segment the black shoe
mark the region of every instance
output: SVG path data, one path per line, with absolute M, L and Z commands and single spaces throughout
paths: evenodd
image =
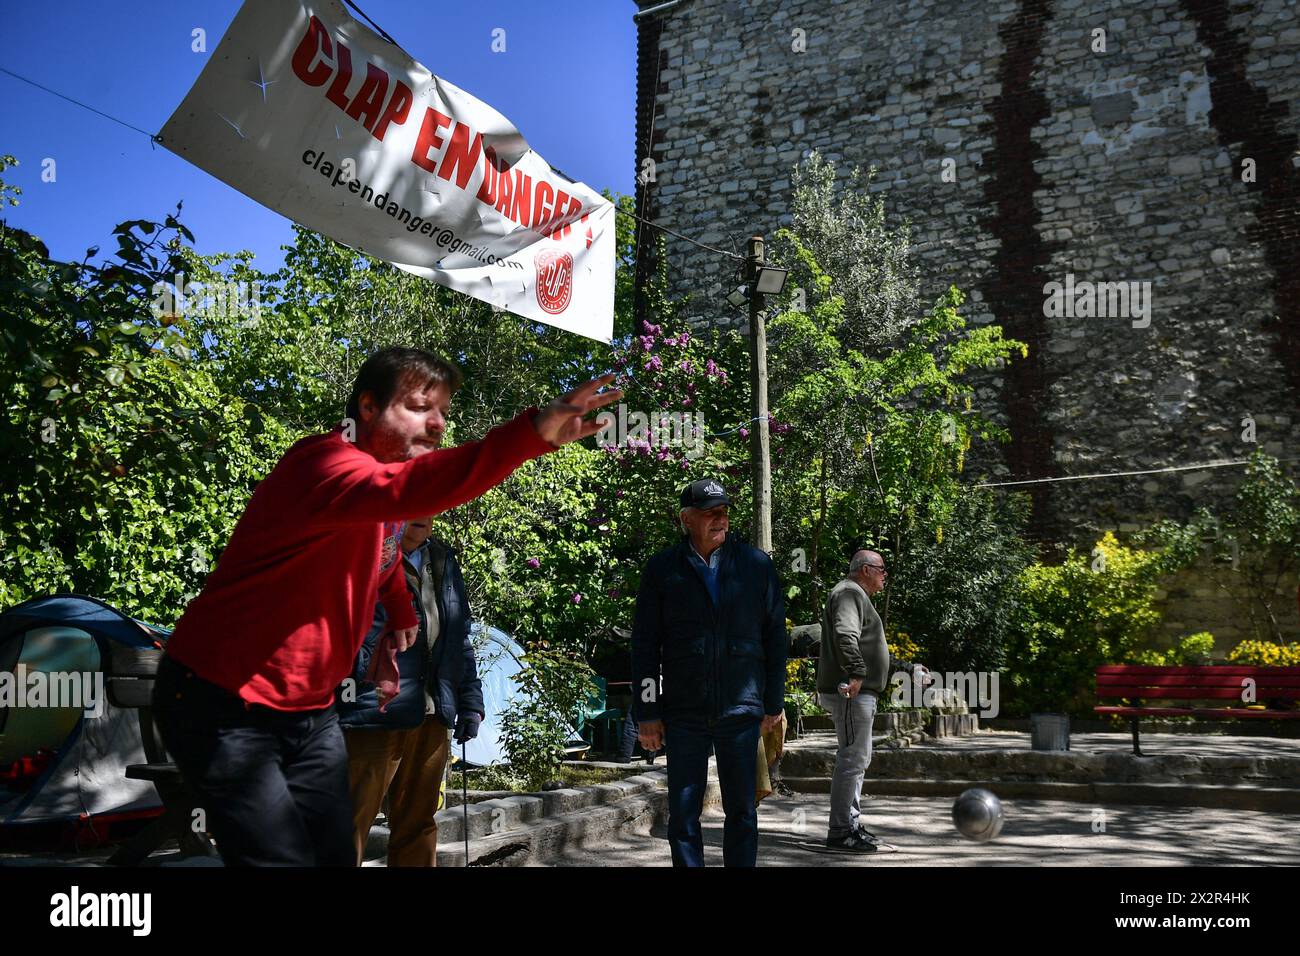
M 867 853 L 876 851 L 878 845 L 865 837 L 862 832 L 854 830 L 842 837 L 827 837 L 826 846 L 831 849 Z
M 885 842 L 881 838 L 860 826 L 855 831 L 860 838 L 875 845 L 879 845 Z

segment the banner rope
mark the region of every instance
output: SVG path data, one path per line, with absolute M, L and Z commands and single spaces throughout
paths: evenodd
M 400 49 L 402 49 L 398 43 L 360 8 L 353 0 L 344 0 L 345 3 L 363 17 L 369 25 L 384 39 Z
M 5 68 L 0 66 L 0 71 L 10 76 L 105 118 L 146 136 L 153 142 L 161 142 L 160 137 L 141 128 L 80 101 L 61 93 Z
M 161 135 L 149 132 L 135 125 L 41 84 L 1 66 L 1 72 L 79 107 L 148 137 L 152 145 L 163 143 Z M 628 216 L 674 237 L 735 260 L 743 261 L 744 257 L 706 244 L 630 212 L 620 209 L 615 204 L 615 213 Z M 551 166 L 553 171 L 573 182 L 577 182 L 557 167 Z M 386 40 L 397 43 L 385 35 Z

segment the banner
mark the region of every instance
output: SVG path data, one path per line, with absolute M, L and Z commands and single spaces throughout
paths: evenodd
M 160 133 L 163 146 L 254 199 L 309 228 L 408 271 L 516 314 L 608 343 L 613 327 L 615 214 L 613 205 L 584 184 L 572 182 L 551 168 L 502 114 L 431 72 L 352 17 L 338 0 L 246 0 L 195 84 Z

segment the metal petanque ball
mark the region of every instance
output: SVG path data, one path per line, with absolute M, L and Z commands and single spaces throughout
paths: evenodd
M 952 815 L 954 824 L 962 835 L 977 842 L 984 842 L 994 839 L 1001 831 L 1004 820 L 1002 808 L 998 797 L 987 789 L 973 788 L 965 791 L 958 797 L 953 806 Z

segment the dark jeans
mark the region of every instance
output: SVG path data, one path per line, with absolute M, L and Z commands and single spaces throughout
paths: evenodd
M 198 677 L 166 657 L 158 669 L 152 708 L 164 746 L 180 769 L 185 783 L 195 792 L 225 865 L 356 866 L 347 758 L 343 735 L 333 706 L 315 711 L 285 712 L 246 703 L 233 694 Z
M 757 858 L 757 824 L 756 793 L 757 751 L 761 722 L 757 717 L 714 721 L 692 716 L 674 716 L 664 718 L 665 744 L 668 751 L 669 818 L 668 837 L 674 866 L 704 866 L 704 858 L 700 820 L 707 781 L 707 765 L 711 747 L 717 758 L 717 768 L 725 817 L 723 849 L 724 865 L 730 867 L 755 867 Z
M 631 761 L 638 745 L 638 731 L 636 722 L 630 715 L 623 721 L 623 732 L 617 756 L 618 762 L 627 762 Z

